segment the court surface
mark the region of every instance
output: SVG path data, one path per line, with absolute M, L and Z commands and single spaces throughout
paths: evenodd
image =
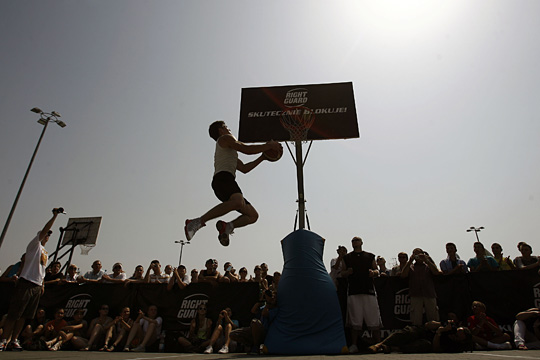
M 489 359 L 506 360 L 513 360 L 540 359 L 540 350 L 530 350 L 526 351 L 512 350 L 505 350 L 503 351 L 479 351 L 470 353 L 454 354 L 401 354 L 397 353 L 391 354 L 383 354 L 367 355 L 363 354 L 347 355 L 334 355 L 330 356 L 320 355 L 290 356 L 266 355 L 247 355 L 242 353 L 224 354 L 186 354 L 164 353 L 127 353 L 117 352 L 113 353 L 91 352 L 81 352 L 63 351 L 55 352 L 39 351 L 5 352 L 0 352 L 0 360 L 9 359 L 90 359 L 146 360 L 157 359 L 171 360 L 178 359 L 192 360 L 245 359 L 288 359 L 317 360 L 321 359 L 332 360 L 374 359 L 387 360 L 395 360 L 399 359 L 412 360 L 452 360 L 456 359 L 463 360 L 485 360 Z

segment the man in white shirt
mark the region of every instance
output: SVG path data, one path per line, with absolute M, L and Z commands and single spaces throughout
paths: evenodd
M 25 320 L 34 318 L 39 302 L 40 298 L 44 291 L 44 286 L 43 282 L 45 275 L 48 256 L 47 252 L 44 247 L 48 241 L 52 232 L 50 230 L 58 214 L 63 212 L 63 209 L 55 208 L 52 211 L 53 215 L 43 228 L 31 242 L 27 245 L 25 261 L 19 280 L 13 293 L 2 336 L 0 342 L 0 352 L 8 348 L 19 352 L 22 348 L 17 340 L 23 327 Z M 8 339 L 11 339 L 11 343 L 7 345 Z

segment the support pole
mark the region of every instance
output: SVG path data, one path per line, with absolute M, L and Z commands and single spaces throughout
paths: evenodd
M 299 225 L 299 229 L 305 229 L 305 208 L 304 187 L 303 168 L 302 145 L 301 141 L 295 141 L 296 151 L 297 180 L 298 184 L 298 211 Z

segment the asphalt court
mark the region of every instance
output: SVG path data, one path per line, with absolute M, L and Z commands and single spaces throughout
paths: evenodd
M 506 350 L 502 351 L 478 351 L 470 353 L 452 354 L 439 354 L 435 353 L 425 354 L 401 354 L 397 353 L 389 354 L 323 355 L 284 356 L 280 355 L 249 355 L 241 353 L 223 354 L 189 354 L 167 353 L 147 353 L 119 352 L 111 353 L 97 352 L 63 351 L 56 352 L 44 351 L 0 352 L 0 360 L 23 359 L 78 359 L 82 360 L 87 359 L 97 360 L 102 359 L 125 360 L 151 360 L 155 359 L 172 360 L 178 359 L 191 360 L 206 360 L 239 359 L 244 360 L 257 359 L 261 360 L 266 358 L 273 359 L 282 359 L 293 360 L 297 359 L 308 360 L 356 360 L 360 358 L 368 360 L 376 358 L 380 360 L 417 360 L 485 360 L 489 359 L 504 360 L 513 360 L 540 359 L 540 350 L 530 350 L 526 351 L 512 350 Z

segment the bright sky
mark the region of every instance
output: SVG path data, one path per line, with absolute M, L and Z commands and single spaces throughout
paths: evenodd
M 540 1 L 323 1 L 314 0 L 234 1 L 45 1 L 7 0 L 0 2 L 0 103 L 2 127 L 0 134 L 0 222 L 4 225 L 42 129 L 31 107 L 61 112 L 66 129 L 50 123 L 0 252 L 1 270 L 17 261 L 34 235 L 50 217 L 52 207 L 64 206 L 69 215 L 59 217 L 47 251 L 54 252 L 60 228 L 71 217 L 103 216 L 97 247 L 86 257 L 77 248 L 73 260 L 85 273 L 96 258 L 109 270 L 119 260 L 130 277 L 136 264 L 147 266 L 153 258 L 164 264 L 177 264 L 185 218 L 199 216 L 218 202 L 211 190 L 214 143 L 207 133 L 208 124 L 222 118 L 237 135 L 241 88 L 353 81 L 361 139 L 315 141 L 305 165 L 305 193 L 311 229 L 326 239 L 324 261 L 327 267 L 339 244 L 349 247 L 352 236 L 362 236 L 365 250 L 384 256 L 390 265 L 398 252 L 423 247 L 437 262 L 446 257 L 444 243 L 455 242 L 462 259 L 473 257 L 474 234 L 464 231 L 471 226 L 485 226 L 479 237 L 487 245 L 499 241 L 507 255 L 517 256 L 516 242 L 529 241 L 537 254 L 540 212 L 540 38 Z M 257 224 L 236 231 L 228 248 L 220 246 L 213 222 L 197 234 L 190 245 L 184 246 L 183 263 L 189 268 L 203 269 L 206 258 L 232 262 L 237 269 L 267 262 L 271 272 L 283 269 L 280 241 L 293 230 L 297 199 L 295 166 L 288 153 L 277 163 L 264 162 L 250 174 L 236 176 L 242 189 L 261 215 Z

